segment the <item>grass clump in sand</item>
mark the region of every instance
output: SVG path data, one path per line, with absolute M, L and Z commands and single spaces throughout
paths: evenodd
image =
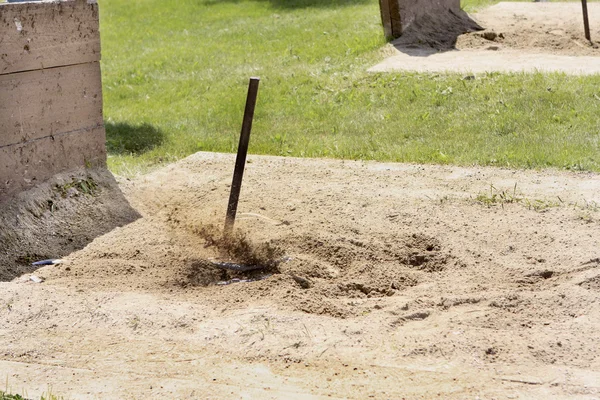
M 0 400 L 30 400 L 30 399 L 17 394 L 13 394 L 7 393 L 3 391 L 0 391 Z M 57 400 L 62 399 L 51 394 L 48 395 L 43 395 L 38 399 L 41 400 Z

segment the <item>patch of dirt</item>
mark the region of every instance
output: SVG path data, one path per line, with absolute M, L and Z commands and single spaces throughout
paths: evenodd
M 384 49 L 389 56 L 377 65 L 369 68 L 370 72 L 413 71 L 425 73 L 461 73 L 472 79 L 472 74 L 493 72 L 512 73 L 556 72 L 579 75 L 591 75 L 600 73 L 600 29 L 598 24 L 591 23 L 591 42 L 584 38 L 581 4 L 577 2 L 562 3 L 538 2 L 503 2 L 481 10 L 470 17 L 485 30 L 481 31 L 468 20 L 454 16 L 443 18 L 439 16 L 424 19 L 421 24 L 410 28 L 406 33 Z M 588 6 L 589 21 L 600 21 L 600 3 L 591 2 Z
M 580 286 L 586 289 L 590 290 L 599 291 L 600 293 L 600 275 L 597 275 L 593 277 L 585 280 L 584 282 L 580 283 Z
M 459 36 L 456 43 L 456 48 L 460 50 L 469 49 L 487 49 L 493 46 L 498 50 L 505 49 L 524 49 L 544 53 L 577 56 L 600 56 L 600 29 L 598 24 L 591 23 L 591 32 L 592 42 L 588 41 L 584 34 L 581 4 L 576 2 L 568 3 L 551 3 L 547 2 L 527 3 L 517 3 L 503 2 L 479 11 L 472 16 L 486 30 L 479 32 L 472 32 Z M 600 21 L 600 6 L 591 2 L 588 6 L 589 21 Z
M 249 156 L 234 235 L 224 238 L 221 233 L 235 156 L 200 152 L 180 162 L 134 180 L 121 180 L 120 186 L 127 200 L 143 217 L 107 233 L 64 258 L 65 263 L 35 270 L 44 283 L 29 282 L 29 274 L 0 284 L 1 337 L 0 374 L 8 376 L 8 386 L 33 396 L 52 386 L 53 393 L 75 398 L 151 397 L 176 398 L 204 397 L 297 398 L 585 398 L 599 395 L 600 353 L 594 338 L 600 326 L 598 302 L 600 180 L 597 174 L 394 164 Z M 539 213 L 522 203 L 476 201 L 490 186 L 511 191 L 517 182 L 521 198 L 544 201 L 560 197 L 561 201 Z M 584 222 L 578 215 L 585 209 L 593 218 Z M 5 264 L 13 269 L 18 263 L 8 258 Z
M 580 56 L 600 56 L 600 29 L 597 24 L 591 24 L 591 42 L 584 37 L 581 6 L 578 2 L 560 3 L 538 2 L 534 3 L 514 2 L 502 2 L 469 15 L 463 12 L 459 14 L 448 13 L 443 15 L 428 15 L 413 23 L 393 44 L 400 49 L 432 49 L 436 51 L 457 50 L 528 50 L 540 53 Z M 589 21 L 600 21 L 600 6 L 591 2 L 588 6 Z
M 445 50 L 454 48 L 457 43 L 457 38 L 461 35 L 467 32 L 476 32 L 484 29 L 465 12 L 460 9 L 457 13 L 450 10 L 446 13 L 432 13 L 421 16 L 414 21 L 409 26 L 398 39 L 394 40 L 394 44 L 399 47 L 427 47 L 439 50 Z
M 105 169 L 82 169 L 54 176 L 51 180 L 18 195 L 0 204 L 0 281 L 7 281 L 38 268 L 31 266 L 32 262 L 48 259 L 58 259 L 84 247 L 95 238 L 104 234 L 119 226 L 130 223 L 140 216 L 127 202 L 111 173 Z

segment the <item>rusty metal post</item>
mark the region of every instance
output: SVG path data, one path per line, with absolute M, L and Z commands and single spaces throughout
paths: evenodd
M 582 6 L 584 25 L 584 30 L 585 36 L 588 41 L 591 41 L 591 37 L 590 32 L 588 15 L 587 4 L 587 0 L 582 0 Z
M 228 205 L 224 230 L 224 235 L 228 236 L 232 232 L 235 220 L 245 165 L 251 130 L 258 91 L 259 81 L 259 77 L 251 77 L 249 83 L 246 103 L 239 143 Z

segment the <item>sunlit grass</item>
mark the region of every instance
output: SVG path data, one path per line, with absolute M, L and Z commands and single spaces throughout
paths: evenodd
M 0 400 L 30 400 L 29 398 L 16 394 L 10 394 L 3 391 L 0 391 Z M 61 400 L 63 399 L 55 396 L 56 395 L 50 394 L 46 394 L 39 397 L 39 400 Z
M 105 117 L 109 130 L 110 167 L 115 173 L 131 175 L 199 151 L 236 151 L 248 78 L 254 75 L 262 77 L 250 148 L 250 153 L 308 157 L 327 157 L 410 162 L 494 165 L 531 168 L 550 167 L 600 171 L 600 76 L 578 77 L 555 74 L 486 74 L 469 81 L 458 75 L 396 73 L 376 74 L 365 71 L 386 56 L 377 1 L 367 0 L 270 0 L 246 1 L 100 0 L 102 38 Z M 481 0 L 466 5 L 475 7 Z

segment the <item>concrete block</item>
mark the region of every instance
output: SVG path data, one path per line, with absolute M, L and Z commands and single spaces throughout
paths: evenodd
M 101 124 L 97 126 L 34 140 L 23 144 L 0 147 L 0 201 L 21 191 L 29 189 L 45 181 L 60 172 L 68 171 L 82 166 L 89 167 L 105 166 L 106 161 L 105 140 L 104 126 Z
M 98 9 L 98 4 L 84 0 L 77 1 L 30 3 L 0 3 L 0 74 L 4 74 L 16 72 L 91 62 L 100 60 L 100 43 Z
M 10 74 L 0 75 L 0 148 L 5 146 L 26 143 L 33 140 L 102 125 L 102 97 L 100 67 L 98 62 Z
M 100 63 L 100 42 L 98 12 L 98 5 L 92 0 L 71 0 L 56 2 L 12 3 L 0 3 L 0 202 L 49 179 L 55 175 L 79 168 L 106 166 L 105 132 L 103 123 Z

